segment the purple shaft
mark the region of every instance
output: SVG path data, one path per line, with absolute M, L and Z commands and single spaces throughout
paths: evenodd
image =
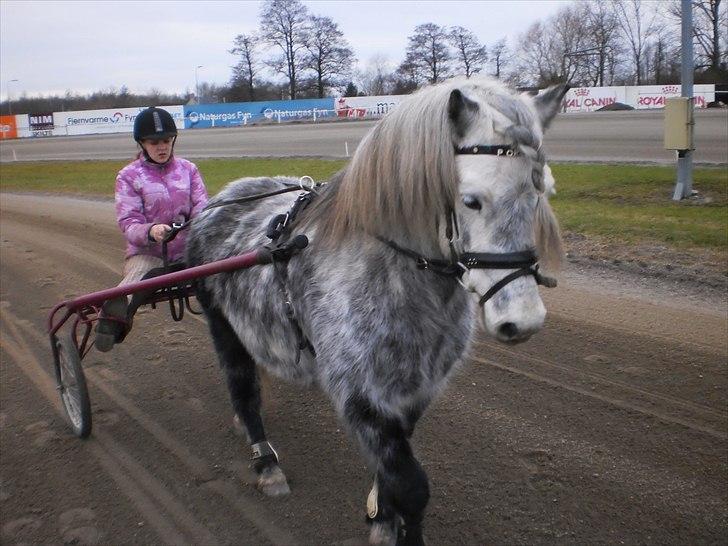
M 168 287 L 178 283 L 214 274 L 270 263 L 271 259 L 270 252 L 266 249 L 259 249 L 241 255 L 186 269 L 133 283 L 91 293 L 65 302 L 65 307 L 72 312 L 89 305 L 99 306 L 105 301 L 119 297 L 147 290 L 154 290 L 164 287 Z

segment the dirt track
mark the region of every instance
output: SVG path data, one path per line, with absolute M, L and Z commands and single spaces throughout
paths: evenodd
M 365 498 L 371 483 L 361 458 L 338 425 L 326 400 L 316 391 L 301 391 L 270 378 L 265 381 L 264 412 L 269 437 L 278 450 L 293 493 L 286 499 L 264 499 L 254 489 L 247 466 L 248 449 L 231 430 L 231 411 L 204 322 L 193 317 L 175 324 L 164 309 L 142 311 L 128 340 L 108 354 L 92 351 L 84 361 L 92 401 L 94 432 L 87 442 L 74 438 L 64 423 L 52 378 L 50 350 L 45 334 L 45 319 L 51 305 L 65 298 L 115 285 L 123 249 L 110 202 L 1 194 L 0 199 L 0 283 L 0 520 L 2 544 L 258 544 L 353 545 L 366 543 Z M 471 360 L 420 423 L 413 442 L 432 485 L 426 532 L 429 545 L 482 544 L 724 544 L 728 531 L 727 305 L 724 293 L 694 300 L 655 285 L 648 290 L 611 274 L 609 278 L 566 270 L 559 288 L 543 293 L 550 313 L 545 330 L 528 343 L 512 349 L 482 337 Z

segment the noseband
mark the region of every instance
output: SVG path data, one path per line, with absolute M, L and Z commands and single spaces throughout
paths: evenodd
M 494 284 L 479 300 L 481 307 L 506 285 L 522 276 L 533 276 L 537 284 L 550 288 L 557 285 L 556 279 L 543 275 L 539 271 L 538 259 L 534 249 L 505 253 L 490 253 L 458 252 L 455 243 L 455 236 L 459 237 L 459 230 L 455 213 L 451 211 L 448 217 L 446 232 L 452 260 L 428 259 L 387 239 L 378 238 L 392 248 L 416 260 L 418 268 L 429 270 L 441 275 L 456 278 L 466 289 L 472 290 L 461 282 L 462 275 L 472 269 L 511 269 L 515 270 Z M 511 145 L 477 145 L 475 146 L 454 148 L 456 155 L 493 155 L 497 157 L 515 157 L 520 155 L 518 149 Z

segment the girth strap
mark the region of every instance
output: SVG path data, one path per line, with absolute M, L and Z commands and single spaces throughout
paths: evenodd
M 296 353 L 296 365 L 300 361 L 301 351 L 307 348 L 315 358 L 316 353 L 313 346 L 304 334 L 296 317 L 288 287 L 288 262 L 292 255 L 306 247 L 309 240 L 303 235 L 298 235 L 289 241 L 292 225 L 297 217 L 310 203 L 316 194 L 310 191 L 299 195 L 288 213 L 276 215 L 269 224 L 266 231 L 267 235 L 272 241 L 269 247 L 273 258 L 272 262 L 276 277 L 284 298 L 286 313 L 297 340 Z M 289 252 L 282 252 L 285 248 Z

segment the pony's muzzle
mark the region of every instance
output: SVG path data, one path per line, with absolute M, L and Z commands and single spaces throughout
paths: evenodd
M 514 344 L 526 341 L 543 327 L 546 315 L 546 309 L 537 291 L 535 291 L 516 299 L 507 300 L 510 304 L 503 307 L 491 305 L 490 301 L 483 307 L 484 321 L 488 333 L 500 342 Z
M 516 323 L 510 322 L 505 322 L 496 328 L 496 338 L 502 342 L 512 344 L 523 342 L 529 339 L 533 333 L 535 333 L 536 329 L 530 329 L 525 331 L 519 327 Z

